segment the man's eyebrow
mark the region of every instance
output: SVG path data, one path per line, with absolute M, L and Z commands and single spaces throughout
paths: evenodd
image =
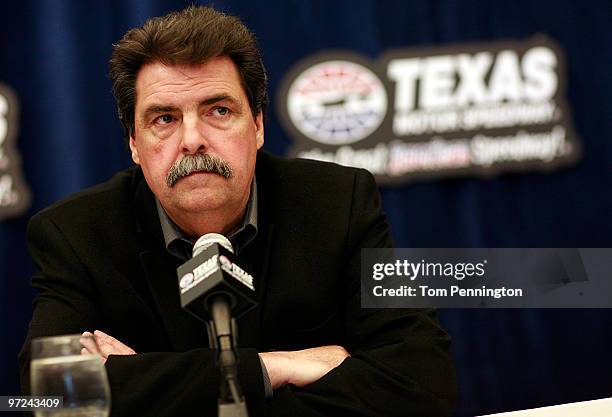
M 166 113 L 170 113 L 174 112 L 178 110 L 178 108 L 174 106 L 170 106 L 156 105 L 155 104 L 146 108 L 144 112 L 143 111 L 142 119 L 144 120 L 148 119 L 149 116 L 156 114 Z
M 227 101 L 231 103 L 231 104 L 235 106 L 240 107 L 240 104 L 238 100 L 231 96 L 226 94 L 221 94 L 223 95 L 214 96 L 206 99 L 200 102 L 200 105 L 209 105 L 217 103 L 223 101 Z
M 144 120 L 148 119 L 149 116 L 157 114 L 170 113 L 181 110 L 177 106 L 163 105 L 153 104 L 147 107 L 143 113 L 142 118 Z M 226 94 L 221 94 L 223 95 L 214 96 L 206 99 L 200 102 L 200 105 L 209 105 L 224 101 L 227 101 L 241 110 L 240 102 L 231 96 Z

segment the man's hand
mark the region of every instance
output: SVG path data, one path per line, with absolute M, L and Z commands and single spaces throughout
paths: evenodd
M 259 354 L 266 368 L 273 390 L 287 384 L 291 384 L 302 387 L 313 383 L 341 364 L 350 355 L 342 346 L 330 345 L 296 351 L 263 352 Z M 136 353 L 133 349 L 111 336 L 97 330 L 93 333 L 84 331 L 83 336 L 91 336 L 95 339 L 104 364 L 110 355 L 132 355 Z M 93 354 L 97 352 L 96 346 L 92 345 L 92 340 L 82 339 L 83 348 L 80 354 Z
M 330 345 L 296 351 L 263 352 L 259 354 L 267 370 L 273 390 L 287 384 L 292 384 L 301 387 L 308 385 L 318 380 L 342 363 L 350 355 L 342 346 Z
M 105 363 L 109 355 L 132 355 L 137 353 L 128 346 L 111 336 L 99 330 L 97 330 L 93 333 L 85 331 L 81 336 L 89 336 L 94 337 L 98 347 L 97 350 L 91 339 L 83 339 L 81 342 L 84 347 L 82 349 L 80 353 L 84 355 L 89 354 L 94 354 L 99 351 L 104 363 Z

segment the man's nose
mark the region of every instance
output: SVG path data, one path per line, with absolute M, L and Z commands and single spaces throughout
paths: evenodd
M 184 154 L 193 154 L 205 152 L 209 147 L 209 143 L 205 131 L 203 122 L 196 115 L 187 115 L 183 117 L 182 130 L 181 149 Z

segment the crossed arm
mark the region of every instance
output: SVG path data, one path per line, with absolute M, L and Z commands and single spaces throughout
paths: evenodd
M 265 352 L 258 354 L 265 365 L 273 390 L 289 384 L 299 387 L 304 387 L 318 380 L 340 364 L 351 355 L 341 346 L 333 345 L 318 347 L 295 351 L 285 351 Z M 92 332 L 85 331 L 82 336 L 93 336 L 97 344 L 97 350 L 91 339 L 82 339 L 83 347 L 81 354 L 92 354 L 99 351 L 104 364 L 110 355 L 132 355 L 137 354 L 134 350 L 115 338 L 99 330 Z

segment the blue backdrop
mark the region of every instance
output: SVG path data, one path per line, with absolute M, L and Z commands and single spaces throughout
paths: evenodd
M 583 140 L 584 156 L 576 166 L 549 174 L 507 174 L 491 179 L 452 179 L 423 182 L 381 190 L 397 246 L 418 247 L 612 247 L 612 78 L 612 11 L 608 0 L 575 1 L 571 0 L 422 0 L 400 1 L 362 0 L 311 1 L 285 0 L 259 2 L 235 0 L 214 2 L 214 6 L 240 16 L 258 35 L 270 77 L 270 94 L 274 101 L 280 79 L 296 61 L 312 53 L 329 48 L 349 49 L 372 58 L 391 48 L 513 38 L 522 39 L 541 32 L 556 40 L 567 53 L 567 99 L 573 108 L 575 128 Z M 129 27 L 142 24 L 146 17 L 184 7 L 189 1 L 48 1 L 9 2 L 4 4 L 0 32 L 0 81 L 12 87 L 19 97 L 21 109 L 18 142 L 24 173 L 33 195 L 32 206 L 25 215 L 0 221 L 0 396 L 18 393 L 16 354 L 24 338 L 31 311 L 32 291 L 28 288 L 32 266 L 25 248 L 25 228 L 30 215 L 61 197 L 101 181 L 132 162 L 124 146 L 107 75 L 107 62 L 112 46 Z M 452 336 L 461 393 L 458 417 L 612 396 L 612 312 L 608 310 L 442 310 L 440 316 Z M 284 155 L 291 141 L 278 123 L 272 104 L 266 131 L 266 149 Z

